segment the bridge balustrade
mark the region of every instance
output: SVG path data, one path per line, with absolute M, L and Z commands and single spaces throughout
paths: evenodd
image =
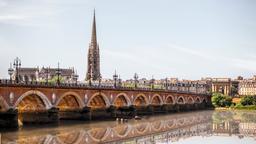
M 16 81 L 12 81 L 7 79 L 0 79 L 0 85 L 3 86 L 10 86 L 14 87 L 16 86 L 20 86 L 43 87 L 49 87 L 68 88 L 79 88 L 98 89 L 111 89 L 116 90 L 114 89 L 127 90 L 133 90 L 152 91 L 158 91 L 177 92 L 187 93 L 196 94 L 209 94 L 209 93 L 205 91 L 203 92 L 197 92 L 190 90 L 184 90 L 180 88 L 178 87 L 180 86 L 173 87 L 169 87 L 167 90 L 165 87 L 161 88 L 149 88 L 146 86 L 141 85 L 138 87 L 121 86 L 117 86 L 115 87 L 113 83 L 101 83 L 100 85 L 97 83 L 91 83 L 93 84 L 85 83 L 62 83 L 58 84 L 56 83 L 42 82 L 34 81 L 26 82 L 22 82 L 16 83 Z

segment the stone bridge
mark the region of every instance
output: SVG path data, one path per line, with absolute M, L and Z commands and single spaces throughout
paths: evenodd
M 122 117 L 131 117 L 135 115 L 142 115 L 159 113 L 175 112 L 202 109 L 206 108 L 211 105 L 210 95 L 204 94 L 172 91 L 166 90 L 159 90 L 132 88 L 126 88 L 122 87 L 118 88 L 110 87 L 98 87 L 74 85 L 49 85 L 35 84 L 31 85 L 25 84 L 6 84 L 0 83 L 0 125 L 12 125 L 17 126 L 19 120 L 21 123 L 40 122 L 55 122 L 61 119 L 100 119 Z

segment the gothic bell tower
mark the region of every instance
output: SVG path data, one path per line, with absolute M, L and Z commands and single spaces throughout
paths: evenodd
M 100 70 L 100 57 L 99 46 L 97 42 L 96 26 L 95 9 L 94 12 L 93 19 L 92 30 L 91 41 L 89 45 L 88 56 L 88 62 L 87 69 L 86 80 L 93 80 L 93 81 L 97 80 L 101 77 Z

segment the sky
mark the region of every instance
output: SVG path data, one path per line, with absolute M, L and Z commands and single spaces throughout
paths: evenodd
M 97 34 L 101 57 L 101 71 L 103 78 L 112 78 L 115 69 L 122 79 L 131 79 L 136 71 L 140 77 L 153 78 L 177 77 L 180 79 L 199 79 L 202 77 L 229 77 L 234 78 L 240 75 L 247 78 L 251 77 L 256 74 L 256 0 L 121 0 L 18 0 L 0 0 L 0 78 L 8 78 L 8 68 L 11 62 L 17 57 L 21 59 L 23 67 L 40 67 L 44 66 L 57 67 L 58 62 L 60 62 L 60 66 L 66 68 L 75 67 L 81 81 L 85 78 L 87 63 L 87 54 L 90 40 L 93 14 L 93 9 L 96 9 Z

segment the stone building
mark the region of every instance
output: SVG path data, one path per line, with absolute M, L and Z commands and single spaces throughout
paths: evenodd
M 256 74 L 253 78 L 247 79 L 243 79 L 241 76 L 239 80 L 238 78 L 239 83 L 238 88 L 238 92 L 240 96 L 244 96 L 248 95 L 252 96 L 256 95 Z
M 74 68 L 66 68 L 68 69 L 62 68 L 49 68 L 41 67 L 43 68 L 36 67 L 38 68 L 32 68 L 22 67 L 18 69 L 18 72 L 15 70 L 12 75 L 12 80 L 15 80 L 17 73 L 18 75 L 19 81 L 22 82 L 40 81 L 44 81 L 52 79 L 56 76 L 57 76 L 57 70 L 61 71 L 60 72 L 60 76 L 63 80 L 65 82 L 69 83 L 75 82 L 77 78 L 76 75 L 77 75 L 74 70 Z
M 231 95 L 232 93 L 231 91 L 232 87 L 232 83 L 233 83 L 231 79 L 232 78 L 212 78 L 208 77 L 206 78 L 202 78 L 201 81 L 205 81 L 203 82 L 207 83 L 209 91 L 211 91 L 213 93 L 221 93 L 225 95 Z
M 86 80 L 94 80 L 92 81 L 99 80 L 101 78 L 100 67 L 100 55 L 99 46 L 97 42 L 96 26 L 95 11 L 94 12 L 93 21 L 92 30 L 91 41 L 89 46 L 88 55 L 88 63 L 87 67 Z

